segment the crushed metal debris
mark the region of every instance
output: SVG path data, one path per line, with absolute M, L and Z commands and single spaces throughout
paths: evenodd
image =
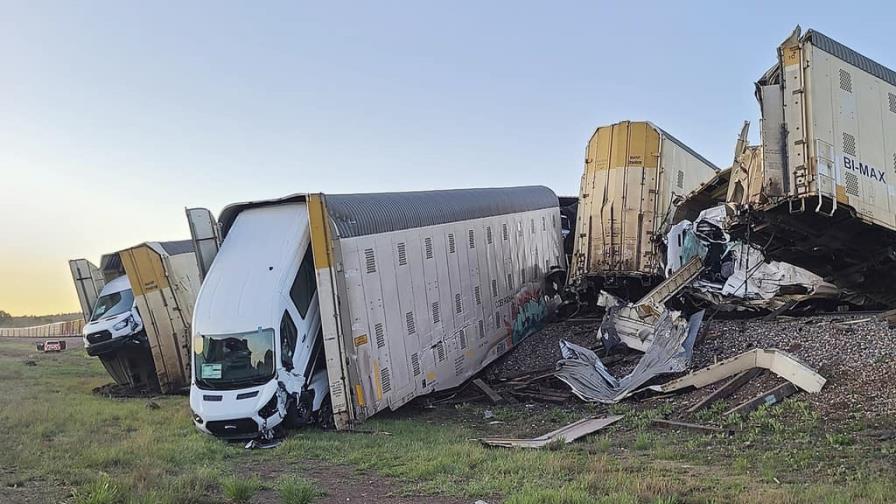
M 652 328 L 651 335 L 652 344 L 647 348 L 644 355 L 638 362 L 632 372 L 622 378 L 616 378 L 604 365 L 593 351 L 569 342 L 561 341 L 561 348 L 564 358 L 558 362 L 555 376 L 569 385 L 575 395 L 586 401 L 592 402 L 615 403 L 631 395 L 634 391 L 654 377 L 661 374 L 685 371 L 690 360 L 694 344 L 703 316 L 703 312 L 696 313 L 689 319 L 684 319 L 678 312 L 664 311 L 657 319 Z
M 478 441 L 482 443 L 491 446 L 519 448 L 542 448 L 553 443 L 563 443 L 568 444 L 580 438 L 609 426 L 622 419 L 624 415 L 616 415 L 603 418 L 588 418 L 580 420 L 538 437 L 529 439 L 502 438 L 498 437 L 483 438 Z

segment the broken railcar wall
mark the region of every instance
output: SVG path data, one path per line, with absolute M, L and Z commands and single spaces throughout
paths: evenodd
M 670 220 L 673 200 L 677 196 L 682 196 L 715 176 L 718 170 L 714 165 L 667 133 L 649 122 L 624 122 L 597 128 L 587 147 L 584 173 L 581 182 L 579 211 L 576 225 L 575 242 L 570 278 L 573 284 L 587 286 L 590 279 L 632 278 L 641 278 L 653 283 L 662 277 L 661 233 Z

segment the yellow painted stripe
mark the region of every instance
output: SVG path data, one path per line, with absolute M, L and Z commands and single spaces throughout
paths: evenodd
M 308 210 L 310 225 L 312 250 L 314 257 L 315 268 L 318 269 L 328 268 L 330 264 L 330 251 L 328 245 L 329 239 L 327 229 L 325 204 L 321 194 L 310 194 L 307 199 Z
M 361 384 L 355 384 L 356 392 L 356 397 L 359 407 L 365 407 L 366 403 L 363 388 Z
M 380 368 L 378 360 L 374 362 L 374 377 L 376 397 L 378 402 L 382 400 L 382 386 L 380 378 Z

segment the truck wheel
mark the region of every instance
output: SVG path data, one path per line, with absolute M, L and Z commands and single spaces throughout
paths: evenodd
M 296 428 L 312 423 L 313 418 L 310 401 L 306 396 L 301 398 L 290 400 L 287 406 L 287 422 L 291 427 Z
M 325 430 L 335 430 L 335 422 L 334 420 L 331 402 L 329 397 L 327 397 L 322 404 L 320 409 L 317 414 L 317 422 L 320 427 Z

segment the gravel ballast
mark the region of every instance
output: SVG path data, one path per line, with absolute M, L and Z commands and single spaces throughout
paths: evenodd
M 710 320 L 704 323 L 693 356 L 691 370 L 695 370 L 754 348 L 776 348 L 790 353 L 814 369 L 828 380 L 819 394 L 799 394 L 811 402 L 823 417 L 838 420 L 854 418 L 896 415 L 896 329 L 890 329 L 886 321 L 866 315 L 837 314 L 792 318 L 783 317 L 767 321 L 760 318 L 737 320 Z M 512 351 L 489 368 L 487 375 L 491 381 L 511 377 L 527 371 L 549 368 L 560 359 L 559 340 L 566 339 L 582 346 L 594 348 L 597 344 L 598 321 L 565 321 L 551 324 L 522 342 Z M 685 407 L 715 387 L 685 395 L 673 401 Z M 630 359 L 609 368 L 618 377 L 630 371 L 634 362 Z M 766 376 L 745 388 L 744 393 L 752 393 L 758 387 L 781 379 Z

